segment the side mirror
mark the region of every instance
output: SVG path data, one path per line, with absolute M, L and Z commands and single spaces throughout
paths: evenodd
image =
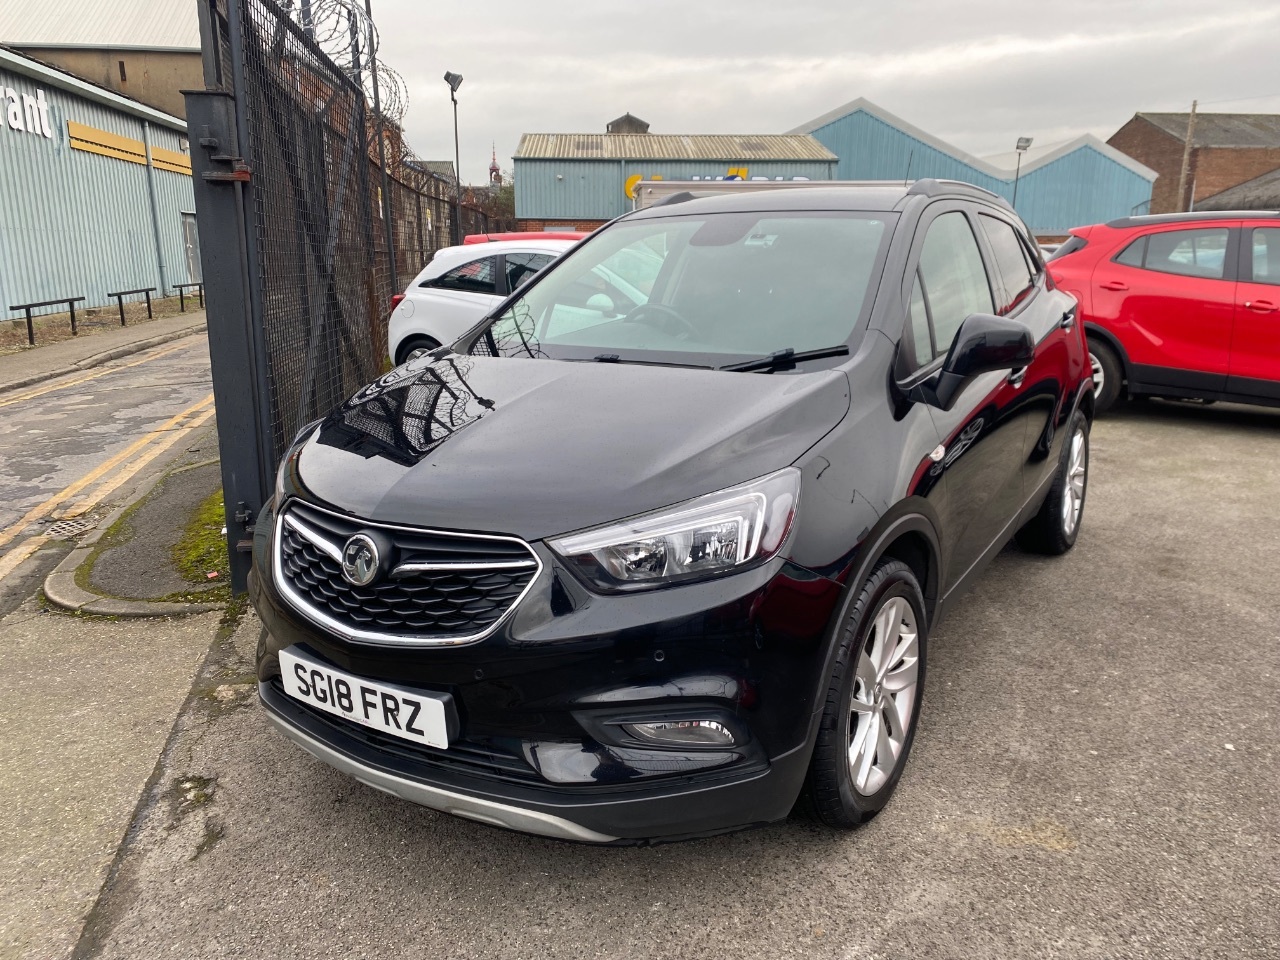
M 607 293 L 600 292 L 591 295 L 586 302 L 586 308 L 594 310 L 607 317 L 617 316 L 616 306 L 613 300 Z
M 1035 343 L 1030 329 L 1023 322 L 986 314 L 973 314 L 966 318 L 960 327 L 940 371 L 913 389 L 910 397 L 945 410 L 952 408 L 965 384 L 980 374 L 993 371 L 1010 370 L 1028 366 L 1035 357 Z

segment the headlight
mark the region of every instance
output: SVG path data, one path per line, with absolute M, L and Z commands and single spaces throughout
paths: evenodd
M 625 521 L 548 541 L 548 545 L 591 584 L 605 591 L 631 590 L 714 576 L 763 563 L 776 554 L 784 542 L 797 508 L 800 486 L 800 471 L 791 466 L 766 477 Z

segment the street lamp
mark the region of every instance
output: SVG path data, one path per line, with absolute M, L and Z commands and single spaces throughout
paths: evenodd
M 1026 137 L 1019 137 L 1016 142 L 1017 160 L 1012 205 L 1016 208 L 1016 203 L 1018 188 L 1018 183 L 1020 176 L 1020 166 L 1023 153 L 1030 148 L 1034 138 Z
M 456 93 L 463 81 L 462 75 L 447 71 L 443 78 L 450 88 L 450 94 L 453 107 L 455 142 L 455 208 L 451 233 L 453 245 L 458 245 L 461 241 L 460 217 L 461 213 L 461 188 L 460 165 Z

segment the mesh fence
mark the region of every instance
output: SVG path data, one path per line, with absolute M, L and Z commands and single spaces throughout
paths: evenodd
M 271 0 L 241 0 L 230 7 L 237 12 L 242 43 L 232 43 L 227 0 L 209 0 L 215 35 L 215 76 L 220 87 L 238 95 L 249 142 L 240 146 L 251 166 L 253 204 L 249 256 L 252 308 L 266 358 L 272 436 L 269 444 L 277 460 L 300 426 L 330 411 L 379 375 L 388 366 L 386 336 L 393 263 L 399 288 L 407 285 L 451 235 L 451 184 L 403 165 L 403 151 L 395 150 L 386 188 L 391 219 L 390 240 L 383 216 L 384 192 L 378 149 L 379 125 L 366 99 L 359 71 L 339 67 L 298 21 L 298 13 Z M 491 229 L 484 212 L 464 207 L 459 218 L 463 234 Z

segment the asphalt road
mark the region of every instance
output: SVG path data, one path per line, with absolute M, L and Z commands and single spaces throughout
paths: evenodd
M 52 526 L 59 520 L 80 520 L 85 528 L 101 519 L 154 469 L 185 449 L 183 443 L 211 419 L 213 410 L 207 339 L 199 333 L 87 371 L 51 379 L 46 383 L 0 394 L 0 616 L 14 608 L 36 586 L 72 544 L 77 528 Z
M 842 835 L 798 820 L 735 835 L 652 848 L 591 848 L 508 833 L 411 806 L 335 773 L 274 735 L 257 707 L 247 673 L 257 631 L 251 617 L 212 660 L 176 726 L 148 798 L 78 947 L 81 957 L 781 958 L 1255 958 L 1280 956 L 1280 755 L 1280 591 L 1280 412 L 1154 403 L 1128 409 L 1097 424 L 1083 533 L 1068 557 L 1047 560 L 1007 549 L 934 637 L 921 728 L 907 773 L 890 808 L 861 831 Z

